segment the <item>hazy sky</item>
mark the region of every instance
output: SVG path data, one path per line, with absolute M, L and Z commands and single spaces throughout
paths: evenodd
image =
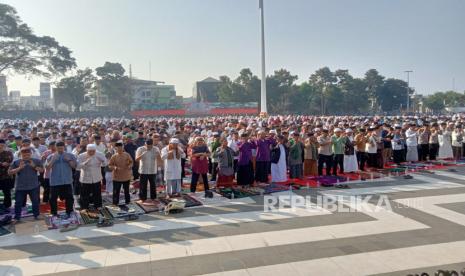
M 176 85 L 178 95 L 191 96 L 194 82 L 212 76 L 226 75 L 236 77 L 240 69 L 248 67 L 258 75 L 260 63 L 258 0 L 0 0 L 17 8 L 19 16 L 39 34 L 52 36 L 72 50 L 80 68 L 101 66 L 105 61 L 120 62 L 127 69 L 132 63 L 133 75 L 139 78 L 149 79 L 149 60 L 152 65 L 151 79 Z M 465 0 L 265 0 L 267 43 L 267 72 L 272 73 L 275 69 L 285 68 L 299 76 L 299 82 L 305 81 L 318 67 L 329 66 L 331 70 L 348 69 L 354 76 L 362 76 L 369 68 L 377 68 L 384 76 L 407 79 L 404 70 L 413 70 L 411 85 L 419 92 L 425 94 L 440 90 L 452 90 L 454 77 L 456 90 L 465 91 Z M 17 89 L 26 94 L 38 94 L 39 79 L 28 80 L 21 76 L 10 76 L 8 84 L 10 90 Z

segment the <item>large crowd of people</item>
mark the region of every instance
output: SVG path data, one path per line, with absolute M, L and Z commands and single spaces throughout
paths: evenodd
M 205 197 L 212 197 L 211 183 L 249 186 L 257 184 L 284 182 L 290 179 L 302 179 L 309 176 L 332 175 L 362 171 L 371 168 L 382 168 L 391 163 L 413 162 L 442 159 L 461 159 L 465 153 L 464 133 L 462 126 L 465 122 L 465 117 L 456 114 L 451 116 L 337 117 L 295 116 L 272 116 L 265 118 L 249 116 L 234 116 L 195 118 L 173 118 L 127 119 L 107 118 L 91 119 L 15 120 L 0 120 L 0 189 L 5 197 L 0 212 L 6 212 L 14 208 L 14 222 L 21 222 L 21 211 L 29 197 L 35 219 L 39 218 L 39 204 L 50 204 L 51 215 L 58 215 L 57 200 L 65 201 L 66 212 L 69 216 L 78 205 L 81 210 L 102 207 L 102 193 L 111 193 L 114 206 L 131 202 L 130 186 L 138 180 L 139 204 L 152 204 L 157 197 L 157 186 L 165 185 L 164 197 L 180 197 L 182 183 L 188 169 L 191 173 L 190 192 L 196 192 L 199 180 L 204 184 Z M 119 201 L 121 189 L 124 193 L 124 203 Z M 12 207 L 12 190 L 15 199 Z

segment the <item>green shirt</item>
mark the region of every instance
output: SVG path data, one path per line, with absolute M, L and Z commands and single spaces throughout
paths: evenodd
M 333 135 L 331 139 L 332 143 L 332 147 L 334 155 L 335 154 L 344 154 L 345 137 L 341 136 L 339 138 L 335 135 Z

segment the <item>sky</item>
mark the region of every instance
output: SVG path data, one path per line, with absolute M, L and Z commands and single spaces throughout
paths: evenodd
M 61 44 L 70 48 L 80 68 L 97 68 L 107 61 L 120 63 L 128 70 L 131 63 L 134 77 L 161 81 L 175 85 L 178 95 L 191 96 L 194 83 L 207 77 L 226 75 L 235 78 L 242 68 L 250 68 L 256 75 L 260 74 L 260 25 L 258 0 L 0 0 L 0 2 L 14 6 L 25 23 L 32 27 L 36 34 L 54 36 Z M 284 67 L 299 77 L 299 82 L 307 81 L 310 75 L 319 68 L 327 66 L 332 70 L 347 69 L 355 77 L 362 77 L 368 69 L 374 68 L 387 77 L 407 79 L 406 70 L 413 70 L 410 76 L 410 84 L 418 93 L 425 94 L 448 90 L 465 91 L 465 1 L 461 0 L 265 0 L 266 62 L 267 74 Z M 8 74 L 8 90 L 21 90 L 23 95 L 38 94 L 40 79 Z

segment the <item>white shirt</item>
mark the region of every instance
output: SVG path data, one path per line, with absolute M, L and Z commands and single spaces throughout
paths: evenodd
M 97 151 L 103 154 L 105 153 L 106 149 L 106 145 L 104 143 L 100 143 L 99 145 L 96 144 Z
M 454 131 L 452 133 L 452 146 L 457 147 L 462 147 L 463 139 L 463 134 L 460 130 L 460 132 Z M 457 139 L 459 137 L 461 136 L 462 141 L 459 142 Z
M 169 147 L 167 146 L 162 149 L 161 153 L 161 157 L 164 162 L 164 179 L 165 181 L 172 180 L 180 180 L 181 178 L 182 171 L 181 162 L 181 158 L 185 158 L 185 154 L 180 147 L 178 150 L 181 154 L 179 159 L 177 159 L 175 155 L 173 159 L 168 159 L 168 155 Z
M 147 150 L 146 146 L 142 146 L 137 149 L 135 154 L 136 158 L 146 152 L 142 157 L 140 161 L 139 162 L 139 167 L 138 172 L 141 174 L 156 174 L 158 170 L 157 158 L 160 154 L 160 153 L 159 149 L 155 146 L 153 146 L 151 150 Z
M 77 170 L 80 170 L 80 183 L 91 184 L 96 183 L 101 181 L 102 179 L 101 167 L 105 167 L 108 163 L 107 160 L 103 154 L 97 151 L 94 156 L 91 157 L 89 161 L 86 162 L 87 158 L 87 152 L 83 153 L 78 156 L 78 161 Z
M 377 146 L 376 142 L 377 142 L 375 137 L 371 136 L 370 136 L 366 144 L 366 152 L 369 153 L 377 153 Z
M 417 135 L 418 135 L 416 131 L 409 129 L 408 129 L 405 134 L 406 136 L 406 145 L 409 146 L 417 146 L 418 144 L 417 139 Z
M 238 142 L 240 141 L 236 141 L 232 139 L 229 139 L 228 146 L 229 147 L 235 152 L 238 152 L 239 151 Z M 237 160 L 239 159 L 239 156 L 235 156 L 234 159 Z

